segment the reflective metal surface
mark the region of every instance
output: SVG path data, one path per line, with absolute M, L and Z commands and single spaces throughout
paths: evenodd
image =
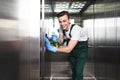
M 80 7 L 80 5 L 77 6 L 72 7 L 74 3 L 79 4 L 79 0 L 71 0 L 73 1 L 65 0 L 41 0 L 37 2 L 37 0 L 4 0 L 0 0 L 0 80 L 70 80 L 71 78 L 71 72 L 69 63 L 68 58 L 69 54 L 60 54 L 62 53 L 52 54 L 51 52 L 45 51 L 44 40 L 45 33 L 49 33 L 50 35 L 51 30 L 57 29 L 59 24 L 57 23 L 56 14 L 61 11 L 59 10 L 65 9 L 66 11 L 66 5 L 69 10 L 74 8 L 77 12 L 73 13 L 75 11 L 71 11 L 70 14 L 72 19 L 72 23 L 76 23 L 84 28 L 84 30 L 88 33 L 89 39 L 89 52 L 86 65 L 85 64 L 84 75 L 84 80 L 120 80 L 120 45 L 120 1 L 118 0 L 81 0 L 81 2 L 87 2 L 85 6 L 80 10 L 76 10 L 78 6 Z M 54 7 L 62 3 L 64 3 L 64 7 L 60 8 L 61 7 Z M 69 2 L 69 6 L 68 8 L 68 4 Z
M 40 44 L 40 22 L 40 9 L 39 5 L 40 7 L 39 0 L 38 2 L 36 1 L 29 0 L 29 2 L 26 0 L 0 0 L 0 80 L 39 80 L 40 78 Z

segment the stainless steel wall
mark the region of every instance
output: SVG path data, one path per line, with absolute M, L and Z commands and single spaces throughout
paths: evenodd
M 84 13 L 84 27 L 86 27 L 88 32 L 89 38 L 89 55 L 92 56 L 93 63 L 94 67 L 94 76 L 95 76 L 97 80 L 118 80 L 120 79 L 119 74 L 120 76 L 120 53 L 120 35 L 119 37 L 120 31 L 119 33 L 120 25 L 120 14 L 119 16 L 120 11 L 119 6 L 120 8 L 120 1 L 116 0 L 96 0 L 96 2 L 87 9 Z M 91 14 L 88 14 L 88 12 L 91 12 Z
M 0 0 L 0 80 L 40 80 L 40 15 L 39 11 L 40 7 L 39 1 L 37 2 L 32 0 L 26 1 L 28 0 Z
M 19 80 L 19 63 L 20 44 L 18 30 L 19 32 L 18 25 L 18 21 L 16 16 L 17 12 L 18 11 L 14 8 L 18 5 L 16 5 L 17 3 L 18 2 L 14 0 L 8 1 L 4 0 L 0 0 L 0 80 Z

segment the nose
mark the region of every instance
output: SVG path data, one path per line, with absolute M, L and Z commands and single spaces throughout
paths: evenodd
M 60 25 L 63 26 L 64 24 L 64 22 L 61 22 Z

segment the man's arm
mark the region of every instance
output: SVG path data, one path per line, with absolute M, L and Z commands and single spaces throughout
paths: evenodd
M 68 46 L 62 46 L 58 48 L 57 47 L 57 52 L 70 53 L 76 45 L 78 42 L 78 40 L 70 40 L 68 44 Z
M 74 48 L 78 42 L 78 40 L 70 40 L 67 46 L 62 46 L 58 47 L 58 48 L 51 45 L 49 40 L 46 36 L 45 38 L 45 42 L 46 48 L 50 51 L 55 53 L 56 52 L 70 53 Z

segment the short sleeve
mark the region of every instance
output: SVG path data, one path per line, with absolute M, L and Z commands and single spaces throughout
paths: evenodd
M 71 33 L 71 39 L 74 40 L 79 40 L 80 38 L 80 30 L 79 26 L 75 25 L 72 30 Z

